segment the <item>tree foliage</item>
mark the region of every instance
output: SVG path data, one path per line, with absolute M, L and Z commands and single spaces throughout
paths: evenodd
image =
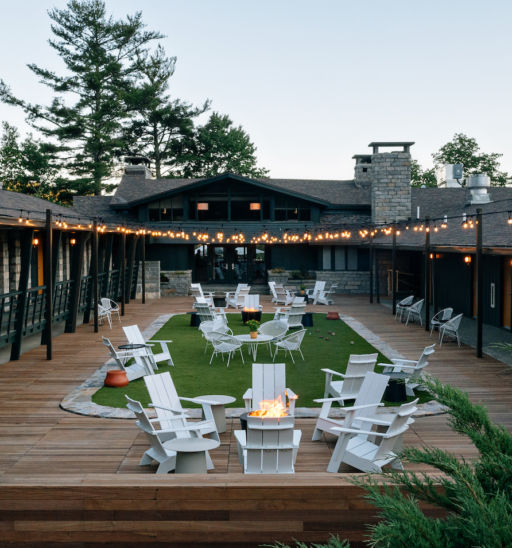
M 139 67 L 138 61 L 151 42 L 162 37 L 158 32 L 145 31 L 140 12 L 123 20 L 115 20 L 106 13 L 105 3 L 101 0 L 71 0 L 65 9 L 53 9 L 49 11 L 53 36 L 49 41 L 50 46 L 57 52 L 67 68 L 67 74 L 60 75 L 34 64 L 29 65 L 30 70 L 47 86 L 52 90 L 54 97 L 50 105 L 30 104 L 12 94 L 4 81 L 0 82 L 0 97 L 3 101 L 23 108 L 28 116 L 28 122 L 50 141 L 59 145 L 60 167 L 73 175 L 73 185 L 83 192 L 98 194 L 102 191 L 102 181 L 112 173 L 116 154 L 123 149 L 120 138 L 121 122 L 128 116 L 124 97 L 136 80 Z
M 451 141 L 442 146 L 436 153 L 431 154 L 436 168 L 445 164 L 463 164 L 465 177 L 473 174 L 482 173 L 490 176 L 492 186 L 504 186 L 510 178 L 508 173 L 500 170 L 500 164 L 499 160 L 503 154 L 495 153 L 486 153 L 480 152 L 480 147 L 475 139 L 468 136 L 462 133 L 456 133 Z
M 435 168 L 423 170 L 417 160 L 411 160 L 411 186 L 416 187 L 437 187 L 437 182 L 435 172 Z
M 187 177 L 208 177 L 227 172 L 231 172 L 240 175 L 259 178 L 267 176 L 267 170 L 257 167 L 256 152 L 256 147 L 251 141 L 249 136 L 241 126 L 235 127 L 229 116 L 214 112 L 205 125 L 198 127 L 193 136 L 185 139 L 180 146 L 181 150 L 176 153 L 176 175 Z

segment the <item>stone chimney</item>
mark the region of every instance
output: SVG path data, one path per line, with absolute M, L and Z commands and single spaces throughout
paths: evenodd
M 152 173 L 150 169 L 150 162 L 149 158 L 142 156 L 125 156 L 125 175 L 142 177 L 146 179 L 152 179 Z
M 357 186 L 364 183 L 370 183 L 372 180 L 372 156 L 368 154 L 361 154 L 351 157 L 357 161 L 354 167 L 354 181 Z
M 411 161 L 410 148 L 415 142 L 373 142 L 368 145 L 374 150 L 371 156 L 371 197 L 372 219 L 373 223 L 387 223 L 409 219 L 411 215 Z M 402 147 L 400 151 L 380 152 L 381 147 Z

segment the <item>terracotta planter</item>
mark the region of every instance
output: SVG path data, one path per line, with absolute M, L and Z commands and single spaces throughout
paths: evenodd
M 125 370 L 108 370 L 104 383 L 105 386 L 112 387 L 123 387 L 128 385 L 129 383 Z
M 256 331 L 250 331 L 250 336 L 252 339 L 256 339 L 258 334 L 258 332 Z
M 329 320 L 338 320 L 340 319 L 339 314 L 338 312 L 328 312 L 326 316 L 326 319 Z

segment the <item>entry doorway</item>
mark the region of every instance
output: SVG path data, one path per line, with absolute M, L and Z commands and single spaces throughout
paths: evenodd
M 194 247 L 194 269 L 193 278 L 197 282 L 223 284 L 252 283 L 265 283 L 267 266 L 265 249 L 265 245 L 233 245 L 201 244 Z

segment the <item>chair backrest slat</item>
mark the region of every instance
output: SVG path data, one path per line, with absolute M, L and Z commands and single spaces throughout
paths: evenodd
M 273 400 L 280 396 L 283 405 L 286 405 L 285 390 L 285 382 L 286 371 L 284 363 L 270 364 L 262 364 L 254 363 L 252 369 L 253 408 L 259 408 L 259 403 L 264 400 Z

